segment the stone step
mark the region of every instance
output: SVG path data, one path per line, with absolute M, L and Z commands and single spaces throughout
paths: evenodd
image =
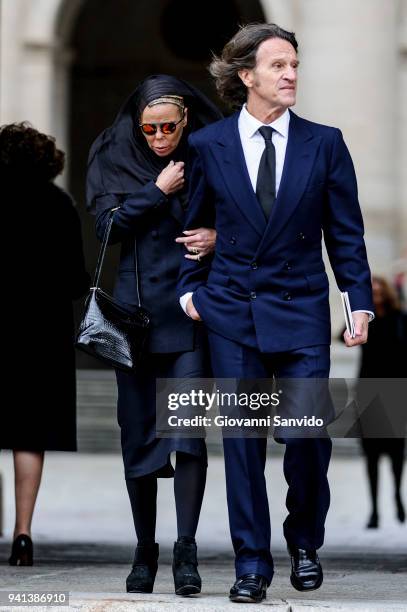
M 90 370 L 81 369 L 77 371 L 77 408 L 78 448 L 79 452 L 96 453 L 120 453 L 120 430 L 117 423 L 116 409 L 117 395 L 116 379 L 113 371 L 104 369 Z M 359 454 L 359 441 L 352 439 L 335 439 L 334 444 L 334 453 L 340 455 Z M 210 453 L 219 454 L 222 450 L 221 438 L 218 431 L 213 428 L 209 428 L 206 441 Z M 269 448 L 273 454 L 281 454 L 285 448 L 281 445 L 270 443 Z

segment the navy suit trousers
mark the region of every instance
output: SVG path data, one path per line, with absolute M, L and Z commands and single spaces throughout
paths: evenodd
M 267 438 L 223 438 L 230 529 L 236 558 L 235 563 L 237 577 L 250 573 L 262 574 L 270 583 L 273 575 L 273 561 L 270 549 L 270 520 L 265 477 L 264 473 L 266 458 Z M 324 525 L 330 502 L 330 494 L 327 474 L 332 446 L 330 438 L 285 438 L 284 474 L 288 484 L 287 505 L 288 515 L 284 523 L 284 534 L 288 545 L 308 549 L 316 549 L 322 546 L 324 538 Z M 284 378 L 328 378 L 330 366 L 330 347 L 326 345 L 313 346 L 282 353 L 266 354 L 208 331 L 213 371 L 215 378 L 235 378 L 264 379 L 273 375 Z

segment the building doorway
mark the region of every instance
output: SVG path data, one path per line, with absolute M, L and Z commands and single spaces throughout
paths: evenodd
M 223 45 L 235 32 L 239 25 L 254 21 L 264 21 L 264 15 L 259 0 L 208 0 L 198 3 L 184 0 L 86 0 L 78 11 L 69 43 L 73 56 L 70 77 L 69 123 L 68 146 L 70 153 L 68 187 L 76 200 L 82 221 L 86 261 L 90 271 L 94 270 L 99 246 L 95 238 L 94 219 L 85 211 L 85 183 L 87 155 L 91 144 L 100 131 L 112 123 L 121 104 L 138 82 L 150 74 L 159 73 L 173 74 L 190 82 L 216 101 L 216 94 L 206 69 L 213 52 L 219 52 Z M 112 253 L 106 263 L 104 286 L 108 289 L 112 287 L 117 254 Z M 78 367 L 100 367 L 96 361 L 85 355 L 78 355 Z

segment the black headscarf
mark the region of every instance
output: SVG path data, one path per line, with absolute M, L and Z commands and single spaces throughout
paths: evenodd
M 170 161 L 186 161 L 188 134 L 210 123 L 222 118 L 220 111 L 204 94 L 186 82 L 168 75 L 154 75 L 145 79 L 128 98 L 119 112 L 112 126 L 104 130 L 95 141 L 90 150 L 88 161 L 87 188 L 87 209 L 95 213 L 95 199 L 100 198 L 101 208 L 114 206 L 114 198 L 101 196 L 112 196 L 132 193 L 150 181 L 156 179 L 158 175 Z M 147 104 L 164 95 L 175 95 L 183 97 L 185 106 L 188 110 L 188 122 L 179 144 L 173 154 L 163 157 L 157 156 L 149 147 L 143 134 L 138 126 L 141 115 Z M 186 195 L 179 191 L 174 197 L 182 201 Z

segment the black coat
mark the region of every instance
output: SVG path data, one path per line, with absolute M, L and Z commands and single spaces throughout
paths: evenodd
M 89 287 L 90 280 L 85 268 L 79 217 L 69 195 L 53 184 L 26 185 L 22 179 L 21 184 L 3 190 L 4 234 L 13 235 L 13 248 L 10 254 L 17 253 L 19 257 L 9 256 L 5 272 L 7 295 L 7 313 L 4 332 L 7 369 L 3 392 L 8 399 L 4 408 L 0 438 L 0 448 L 31 450 L 76 450 L 76 393 L 75 376 L 73 300 L 82 296 Z
M 407 314 L 394 309 L 383 316 L 377 316 L 369 325 L 369 333 L 368 342 L 361 346 L 361 360 L 357 393 L 361 414 L 360 420 L 365 437 L 361 442 L 366 453 L 377 454 L 384 453 L 403 456 L 404 439 L 407 423 L 407 414 L 405 398 L 406 385 L 401 382 L 407 379 Z M 400 379 L 397 383 L 394 379 Z
M 135 263 L 135 239 L 137 243 L 140 294 L 142 306 L 151 314 L 151 328 L 148 345 L 148 352 L 163 353 L 193 351 L 194 343 L 195 324 L 181 309 L 176 294 L 176 283 L 180 265 L 186 251 L 184 246 L 175 242 L 175 238 L 182 235 L 184 220 L 184 212 L 177 198 L 167 198 L 154 182 L 150 181 L 135 193 L 120 197 L 111 195 L 97 199 L 97 214 L 96 227 L 98 238 L 102 239 L 110 213 L 106 206 L 122 206 L 114 214 L 114 220 L 111 233 L 111 243 L 121 242 L 121 250 L 120 261 L 115 284 L 114 295 L 119 301 L 133 305 L 138 303 Z
M 361 378 L 403 378 L 407 377 L 407 314 L 397 310 L 392 310 L 384 316 L 377 316 L 369 325 L 369 335 L 368 342 L 361 346 L 362 355 L 359 376 Z

